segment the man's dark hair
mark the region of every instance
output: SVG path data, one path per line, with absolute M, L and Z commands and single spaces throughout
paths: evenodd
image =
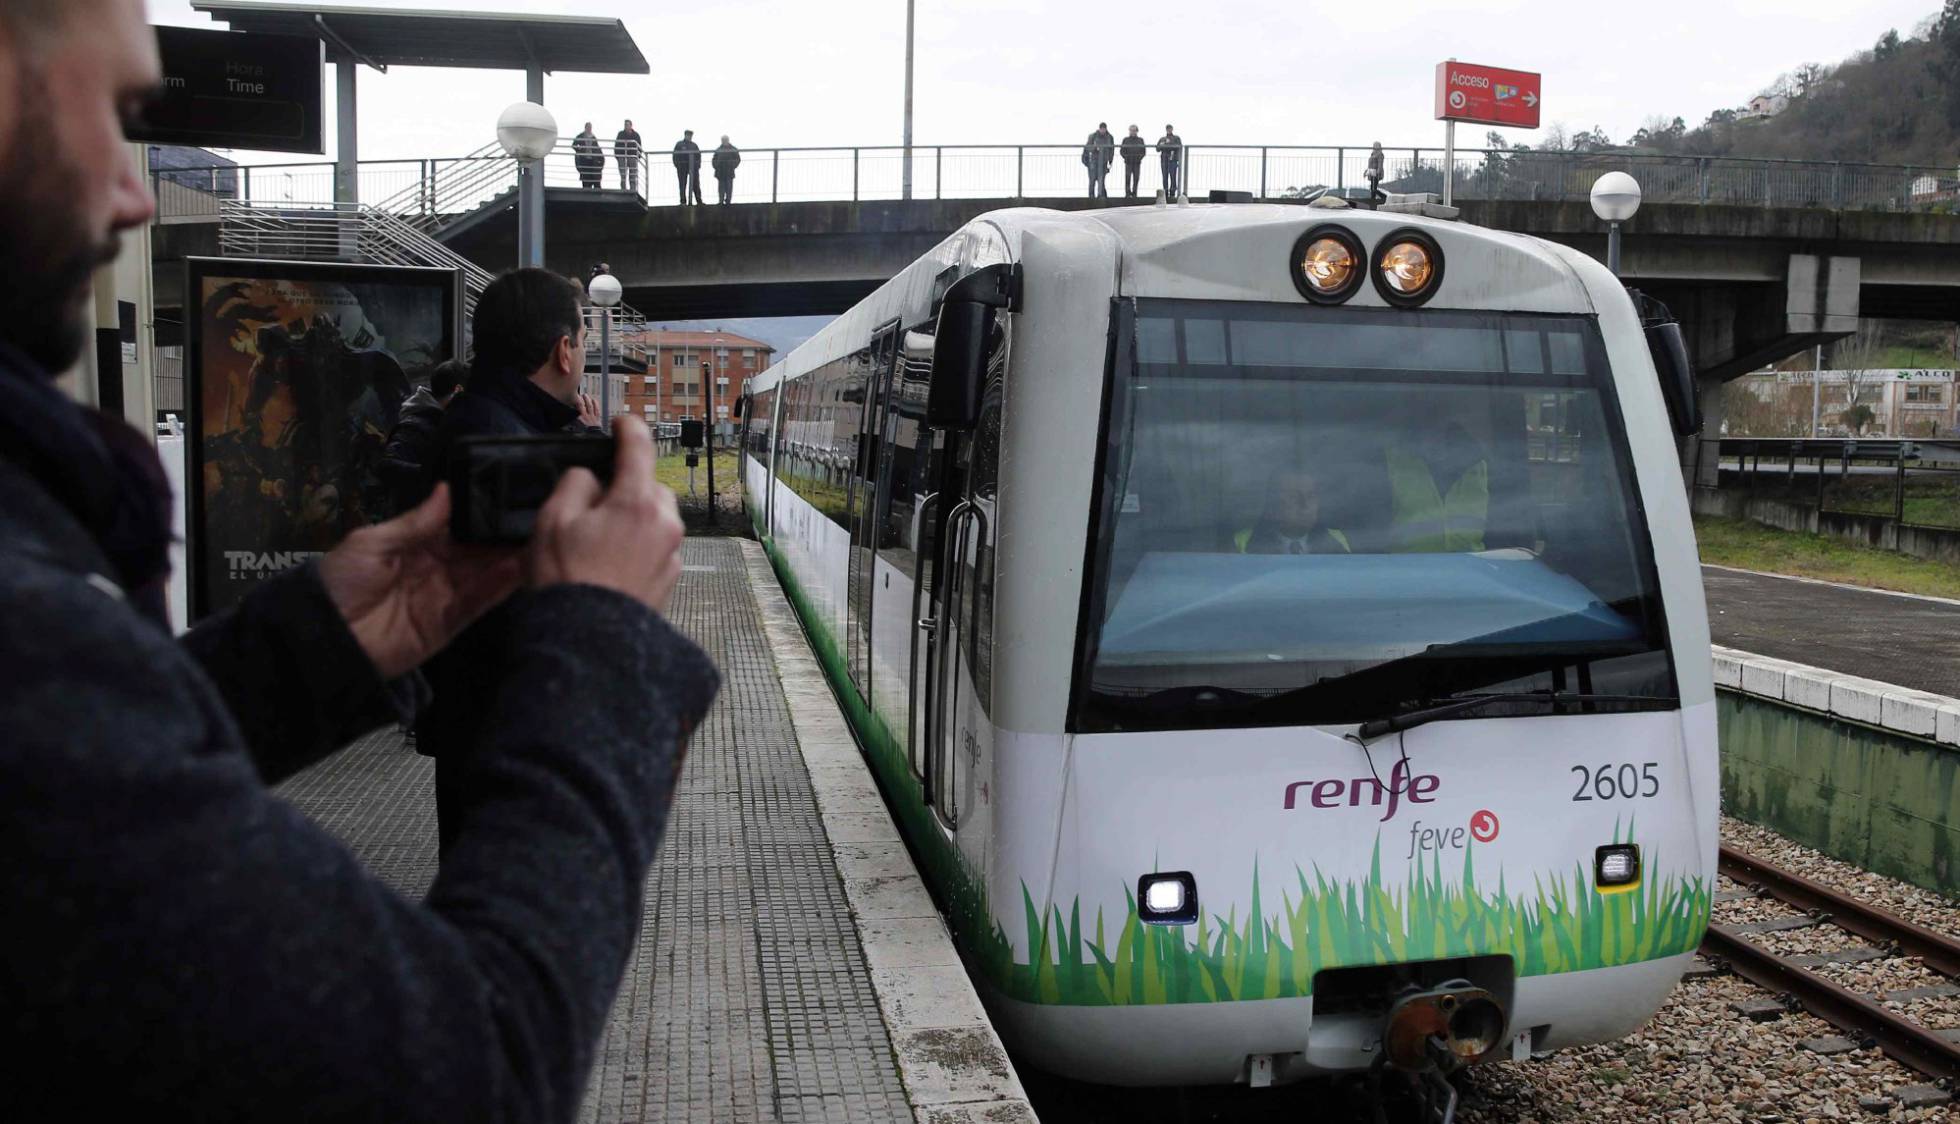
M 474 374 L 528 376 L 545 363 L 561 338 L 577 340 L 582 321 L 582 296 L 577 285 L 569 279 L 543 269 L 527 268 L 505 273 L 490 284 L 478 299 L 473 319 L 474 351 L 471 369 Z
M 445 398 L 463 386 L 469 376 L 469 366 L 461 359 L 450 359 L 438 364 L 430 371 L 430 392 L 439 399 Z

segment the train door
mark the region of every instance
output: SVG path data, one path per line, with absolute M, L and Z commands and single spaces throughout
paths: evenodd
M 850 567 L 847 579 L 847 663 L 850 676 L 869 706 L 873 692 L 871 643 L 878 540 L 882 513 L 881 465 L 885 459 L 878 436 L 887 408 L 886 399 L 890 396 L 898 351 L 899 329 L 896 320 L 878 331 L 870 347 L 855 440 L 856 448 L 855 465 L 847 484 L 846 523 L 850 538 Z
M 956 830 L 962 822 L 963 792 L 974 784 L 971 772 L 980 755 L 976 741 L 988 729 L 991 692 L 994 529 L 1002 392 L 1007 350 L 1004 331 L 995 337 L 979 423 L 971 433 L 942 436 L 936 571 L 939 579 L 931 593 L 930 627 L 922 627 L 929 649 L 922 691 L 924 699 L 925 783 L 928 800 L 946 830 Z

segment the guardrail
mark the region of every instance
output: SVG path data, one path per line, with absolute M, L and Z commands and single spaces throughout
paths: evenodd
M 1629 172 L 1640 181 L 1647 202 L 1892 211 L 1960 208 L 1952 168 L 1729 157 L 1660 156 L 1634 153 L 1459 149 L 1448 170 L 1455 199 L 1585 200 L 1596 177 L 1611 169 Z M 1089 179 L 1079 144 L 912 146 L 911 198 L 1050 198 L 1088 195 Z M 745 148 L 734 182 L 735 203 L 894 200 L 905 197 L 907 150 L 901 146 Z M 1185 145 L 1182 166 L 1185 193 L 1194 196 L 1216 189 L 1248 192 L 1261 199 L 1297 198 L 1317 190 L 1365 187 L 1368 146 Z M 398 214 L 436 216 L 467 212 L 516 185 L 516 164 L 493 145 L 459 157 L 361 162 L 357 178 L 360 198 Z M 334 203 L 334 165 L 316 163 L 152 170 L 164 218 L 210 217 L 219 198 L 283 208 Z M 1404 192 L 1441 191 L 1446 172 L 1443 151 L 1435 147 L 1384 149 L 1384 189 Z M 657 147 L 638 160 L 639 193 L 656 205 L 681 197 L 670 150 Z M 544 161 L 547 187 L 579 188 L 582 182 L 569 137 Z M 1151 148 L 1140 167 L 1139 194 L 1148 198 L 1164 185 L 1160 156 Z M 617 191 L 622 180 L 608 140 L 600 185 Z M 715 200 L 711 149 L 701 151 L 703 197 Z M 1106 177 L 1111 196 L 1123 195 L 1125 168 L 1119 157 Z
M 1960 530 L 1960 469 L 1928 458 L 1929 442 L 1893 439 L 1780 439 L 1724 437 L 1720 445 L 1723 470 L 1735 472 L 1734 480 L 1751 495 L 1811 509 L 1819 514 L 1872 515 L 1890 519 L 1903 526 Z M 1697 480 L 1701 447 L 1708 443 L 1697 442 Z

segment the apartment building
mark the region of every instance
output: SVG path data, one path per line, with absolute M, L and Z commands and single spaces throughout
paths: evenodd
M 731 332 L 652 330 L 633 334 L 629 339 L 645 349 L 649 359 L 647 372 L 630 376 L 626 381 L 623 409 L 652 423 L 699 419 L 733 424 L 735 400 L 742 394 L 747 379 L 770 366 L 774 350 L 770 345 Z

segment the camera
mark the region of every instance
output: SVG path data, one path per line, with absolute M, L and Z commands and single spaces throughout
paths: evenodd
M 451 537 L 459 543 L 510 544 L 525 542 L 533 532 L 539 511 L 568 469 L 581 466 L 593 472 L 603 485 L 610 485 L 614 463 L 613 439 L 595 435 L 561 436 L 464 437 L 451 449 L 445 474 L 452 490 Z

